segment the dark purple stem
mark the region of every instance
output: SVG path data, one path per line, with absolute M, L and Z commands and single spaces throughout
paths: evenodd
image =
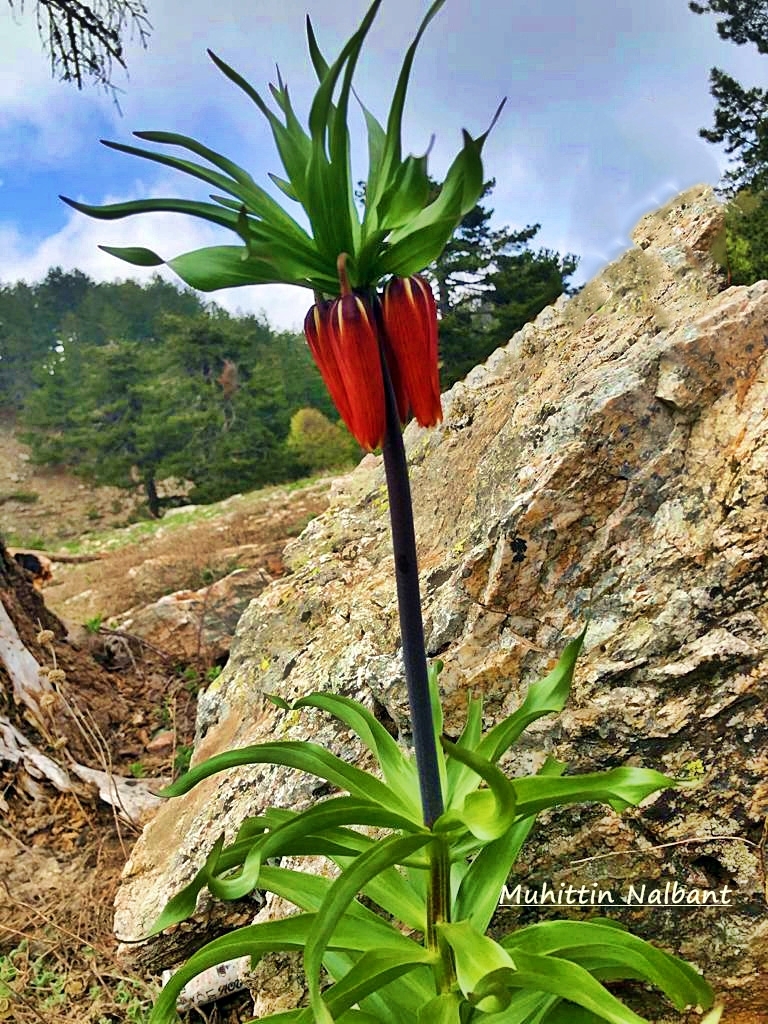
M 406 457 L 393 388 L 386 362 L 382 357 L 385 391 L 387 428 L 383 446 L 383 455 L 388 493 L 403 657 L 419 783 L 425 825 L 430 828 L 444 811 L 430 701 L 412 505 Z

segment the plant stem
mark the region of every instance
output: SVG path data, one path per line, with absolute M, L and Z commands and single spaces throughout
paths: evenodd
M 424 823 L 430 830 L 444 809 L 430 696 L 421 605 L 412 503 L 407 464 L 394 391 L 383 351 L 381 357 L 386 403 L 386 432 L 383 447 L 383 454 L 388 493 L 402 648 Z M 438 835 L 428 851 L 430 860 L 425 940 L 426 946 L 438 953 L 434 966 L 437 993 L 449 991 L 455 977 L 452 954 L 437 932 L 436 923 L 450 920 L 450 865 L 445 840 Z
M 388 494 L 404 666 L 424 821 L 430 829 L 444 809 L 430 701 L 411 495 L 406 458 L 394 393 L 386 362 L 382 354 L 386 407 L 386 433 L 383 446 L 383 454 Z

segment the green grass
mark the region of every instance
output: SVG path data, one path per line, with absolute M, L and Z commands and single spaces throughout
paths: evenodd
M 125 527 L 90 532 L 85 536 L 57 544 L 57 549 L 70 554 L 86 554 L 96 551 L 113 550 L 154 536 L 160 529 L 165 533 L 171 533 L 197 523 L 217 518 L 228 510 L 227 503 L 232 503 L 235 496 L 207 505 L 193 506 L 188 510 L 182 509 L 160 519 L 142 520 Z M 237 500 L 246 508 L 277 493 L 303 490 L 326 478 L 328 474 L 316 474 L 286 484 L 274 485 L 242 495 Z M 16 546 L 22 546 L 20 540 L 8 541 Z M 32 546 L 30 540 L 24 540 L 25 544 Z M 45 547 L 45 541 L 38 546 Z
M 147 986 L 137 980 L 121 978 L 112 986 L 106 982 L 111 972 L 98 972 L 99 984 L 93 983 L 86 993 L 83 978 L 95 976 L 87 969 L 96 954 L 88 946 L 83 947 L 75 965 L 50 953 L 33 953 L 29 941 L 23 940 L 14 948 L 0 956 L 0 1020 L 15 1020 L 14 1009 L 33 1011 L 33 1017 L 45 1020 L 75 1019 L 70 1014 L 75 1005 L 84 1009 L 78 1018 L 83 1024 L 114 1024 L 117 1013 L 124 1024 L 146 1024 L 151 1007 Z

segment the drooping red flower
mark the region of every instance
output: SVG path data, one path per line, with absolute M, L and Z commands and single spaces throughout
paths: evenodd
M 382 444 L 386 428 L 386 416 L 381 358 L 376 323 L 370 304 L 360 296 L 350 293 L 332 302 L 320 302 L 311 308 L 305 320 L 305 333 L 310 349 L 335 405 L 351 433 L 364 448 L 371 451 Z
M 310 308 L 305 318 L 304 331 L 310 351 L 324 381 L 334 404 L 345 423 L 349 426 L 352 418 L 345 387 L 338 361 L 330 323 L 331 310 L 333 305 L 332 301 L 320 301 Z
M 385 287 L 382 302 L 382 315 L 386 338 L 387 362 L 390 367 L 396 367 L 407 402 L 419 424 L 426 427 L 433 426 L 442 420 L 438 362 L 438 330 L 436 304 L 431 288 L 425 279 L 417 274 L 407 278 L 392 278 Z M 401 409 L 401 419 L 405 419 Z
M 333 301 L 318 301 L 309 311 L 305 319 L 305 333 L 310 349 L 336 407 L 353 435 L 363 447 L 371 451 L 382 444 L 386 431 L 385 385 L 381 359 L 383 354 L 391 381 L 400 422 L 406 422 L 410 408 L 421 426 L 433 426 L 442 419 L 439 384 L 437 322 L 436 306 L 430 286 L 422 277 L 394 278 L 387 283 L 381 302 L 375 295 L 372 300 L 351 291 L 346 268 L 346 254 L 341 254 L 338 263 L 341 297 Z

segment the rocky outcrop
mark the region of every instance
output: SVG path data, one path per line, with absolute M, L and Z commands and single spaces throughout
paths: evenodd
M 768 607 L 765 594 L 768 563 L 768 283 L 725 289 L 708 255 L 723 228 L 722 212 L 709 189 L 699 186 L 642 220 L 633 235 L 636 245 L 573 298 L 556 302 L 445 396 L 445 421 L 438 430 L 407 429 L 429 654 L 441 656 L 447 732 L 458 729 L 469 688 L 485 696 L 488 721 L 510 712 L 588 615 L 590 625 L 570 704 L 563 716 L 538 723 L 505 765 L 510 772 L 530 772 L 549 751 L 583 771 L 631 762 L 699 780 L 698 787 L 659 795 L 641 810 L 620 816 L 589 807 L 546 818 L 524 855 L 518 880 L 530 886 L 546 881 L 621 887 L 639 881 L 733 888 L 736 905 L 683 911 L 644 908 L 625 919 L 635 930 L 690 958 L 725 988 L 744 989 L 768 966 L 768 933 L 759 850 L 768 806 Z M 330 507 L 284 552 L 290 574 L 268 586 L 250 605 L 239 624 L 228 665 L 200 702 L 195 760 L 270 737 L 312 738 L 350 759 L 358 754 L 350 738 L 319 715 L 299 716 L 276 709 L 262 694 L 274 692 L 288 699 L 326 687 L 375 703 L 407 739 L 408 721 L 401 669 L 383 471 L 372 456 L 338 485 Z M 297 806 L 314 798 L 317 781 L 256 767 L 217 777 L 162 808 L 133 851 L 117 901 L 117 933 L 127 939 L 140 937 L 167 898 L 187 881 L 223 829 L 231 836 L 242 819 L 272 802 Z M 143 963 L 166 965 L 178 936 L 143 948 Z

